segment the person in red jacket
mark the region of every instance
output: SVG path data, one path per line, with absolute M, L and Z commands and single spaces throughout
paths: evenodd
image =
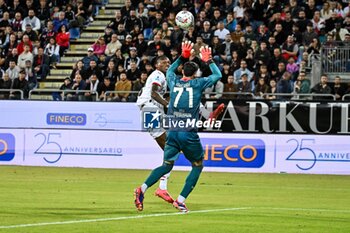
M 62 57 L 65 51 L 65 50 L 69 48 L 70 37 L 70 33 L 67 31 L 67 27 L 64 25 L 62 25 L 59 29 L 56 38 L 56 42 L 60 47 L 60 52 L 59 50 L 60 57 Z
M 24 45 L 29 45 L 30 49 L 30 52 L 32 52 L 33 48 L 32 42 L 30 40 L 28 35 L 23 35 L 22 42 L 19 43 L 17 47 L 18 55 L 20 55 L 24 50 Z

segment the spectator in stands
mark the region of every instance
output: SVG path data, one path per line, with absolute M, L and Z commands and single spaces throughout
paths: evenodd
M 110 80 L 113 86 L 114 86 L 117 81 L 119 73 L 118 72 L 117 67 L 114 61 L 115 60 L 110 60 L 108 63 L 108 65 L 106 69 L 103 73 L 104 78 L 105 77 L 108 77 Z
M 296 61 L 298 52 L 298 46 L 295 42 L 293 35 L 289 35 L 287 38 L 286 42 L 282 45 L 282 57 L 286 60 L 287 60 L 291 57 L 293 57 Z
M 266 83 L 265 79 L 262 77 L 261 76 L 258 80 L 258 81 L 254 89 L 254 94 L 256 98 L 264 98 L 264 94 L 268 93 L 268 88 L 269 88 L 267 84 Z
M 24 69 L 26 67 L 25 62 L 27 61 L 31 61 L 32 63 L 33 59 L 33 55 L 30 51 L 30 49 L 29 45 L 24 45 L 24 49 L 23 53 L 19 55 L 17 65 L 18 63 L 19 68 Z
M 1 79 L 0 80 L 0 99 L 9 99 L 9 96 L 10 92 L 1 91 L 1 89 L 11 89 L 12 83 L 12 78 L 11 80 L 8 74 L 9 73 L 5 73 Z
M 44 53 L 44 49 L 40 47 L 39 49 L 38 47 L 38 54 L 34 56 L 34 58 L 33 65 L 35 74 L 37 77 L 38 78 L 42 80 L 46 79 L 47 76 L 49 72 L 50 61 L 50 57 L 46 54 Z
M 67 19 L 65 17 L 65 12 L 61 11 L 60 13 L 59 11 L 59 15 L 58 19 L 54 19 L 53 21 L 54 29 L 55 33 L 56 31 L 57 33 L 62 26 L 63 24 L 67 29 L 68 27 L 68 23 L 69 23 Z
M 127 79 L 133 82 L 139 79 L 140 79 L 141 73 L 135 61 L 133 60 L 131 60 L 129 64 L 130 65 L 130 69 L 128 69 L 126 75 L 127 73 Z
M 282 77 L 277 83 L 277 93 L 285 93 L 289 94 L 292 93 L 294 85 L 292 81 L 291 80 L 291 75 L 290 73 L 286 71 L 282 76 Z M 278 96 L 278 98 L 283 99 L 287 99 L 290 97 L 288 96 Z
M 0 22 L 0 31 L 5 31 L 6 27 L 10 26 L 11 28 L 11 21 L 9 17 L 9 13 L 7 11 L 3 13 L 2 18 Z
M 25 27 L 24 35 L 27 35 L 28 36 L 30 41 L 36 43 L 34 42 L 38 41 L 38 36 L 37 32 L 33 31 L 32 28 L 31 24 L 27 24 Z
M 295 61 L 293 57 L 290 57 L 288 60 L 288 64 L 286 65 L 286 69 L 290 74 L 291 72 L 292 77 L 292 81 L 295 81 L 297 77 L 299 70 L 299 66 Z
M 29 38 L 28 35 L 23 35 L 22 42 L 19 43 L 17 47 L 18 54 L 20 55 L 24 50 L 24 46 L 27 45 L 29 46 L 29 50 L 31 51 L 33 50 L 33 46 L 32 43 Z
M 330 6 L 330 3 L 326 1 L 326 2 L 323 3 L 323 6 L 321 10 L 320 11 L 320 17 L 324 20 L 326 20 L 330 18 L 333 11 L 332 10 Z
M 269 82 L 269 88 L 267 92 L 269 95 L 266 96 L 266 99 L 268 99 L 272 100 L 277 98 L 277 96 L 272 94 L 277 93 L 277 84 L 275 80 L 273 79 L 272 78 Z
M 240 68 L 235 71 L 233 75 L 235 80 L 235 81 L 233 82 L 238 83 L 243 80 L 241 80 L 243 74 L 247 74 L 248 79 L 246 79 L 250 82 L 252 80 L 253 76 L 253 72 L 251 72 L 251 71 L 247 69 L 247 64 L 245 60 L 241 60 L 240 64 Z
M 98 90 L 99 98 L 101 100 L 113 101 L 112 100 L 113 95 L 110 94 L 112 93 L 105 93 L 108 92 L 114 91 L 115 87 L 114 85 L 111 85 L 111 81 L 108 77 L 104 77 L 104 81 L 101 84 Z
M 13 79 L 18 78 L 20 69 L 16 64 L 16 61 L 15 60 L 11 60 L 9 63 L 9 67 L 6 71 L 5 73 L 9 75 L 8 76 L 11 80 L 15 80 Z
M 129 50 L 129 57 L 125 59 L 124 68 L 125 70 L 129 70 L 131 68 L 130 66 L 130 62 L 133 61 L 135 62 L 137 67 L 139 66 L 140 62 L 141 61 L 139 57 L 137 57 L 137 51 L 135 47 L 130 47 Z
M 306 94 L 310 93 L 310 80 L 306 77 L 306 73 L 304 72 L 300 72 L 298 77 L 294 85 L 294 91 L 299 94 Z M 307 98 L 304 96 L 303 98 L 302 96 L 299 98 L 303 99 Z
M 325 27 L 325 20 L 321 18 L 320 11 L 315 11 L 314 14 L 313 19 L 310 21 L 313 23 L 313 27 L 316 32 L 319 33 L 321 29 Z
M 139 18 L 136 15 L 136 13 L 135 9 L 130 9 L 129 13 L 126 18 L 125 23 L 125 30 L 129 33 L 131 33 L 134 28 L 135 25 L 138 25 L 141 31 L 143 31 L 143 21 Z
M 305 46 L 309 46 L 310 44 L 313 40 L 314 39 L 318 37 L 318 34 L 314 31 L 312 23 L 310 21 L 307 26 L 307 30 L 303 33 L 302 38 L 303 36 L 303 45 Z
M 30 24 L 32 26 L 32 30 L 37 32 L 41 29 L 41 25 L 40 21 L 35 15 L 34 9 L 29 9 L 28 12 L 28 16 L 23 19 L 22 27 L 22 31 L 25 31 L 26 28 L 25 28 L 27 24 Z
M 92 60 L 96 62 L 97 64 L 98 60 L 98 59 L 93 52 L 94 52 L 94 49 L 90 47 L 91 48 L 88 48 L 87 52 L 87 56 L 85 56 L 82 60 L 82 61 L 84 65 L 84 68 L 86 71 L 89 67 L 91 59 Z
M 22 26 L 23 22 L 22 17 L 20 12 L 18 12 L 15 14 L 15 18 L 11 21 L 11 26 L 14 32 L 22 31 Z
M 86 86 L 86 90 L 91 91 L 89 92 L 85 92 L 84 95 L 85 96 L 84 100 L 87 101 L 92 101 L 96 99 L 96 95 L 99 85 L 99 81 L 96 75 L 97 74 L 92 74 L 88 80 L 87 79 Z
M 145 53 L 147 49 L 147 42 L 146 42 L 143 34 L 141 32 L 137 37 L 137 39 L 135 43 L 135 46 L 137 50 L 137 55 L 138 57 L 142 57 Z
M 9 39 L 3 46 L 3 53 L 6 57 L 10 55 L 12 53 L 12 49 L 17 48 L 18 44 L 16 38 L 16 36 L 13 32 L 11 35 L 10 33 Z
M 40 0 L 38 9 L 36 9 L 36 14 L 41 23 L 44 24 L 44 22 L 50 18 L 50 9 L 47 3 L 49 1 L 44 0 Z
M 329 86 L 328 81 L 328 76 L 326 74 L 322 74 L 321 77 L 320 82 L 313 87 L 312 88 L 310 92 L 312 93 L 319 94 L 332 94 L 332 88 Z M 330 99 L 330 97 L 322 97 L 316 96 L 318 97 L 314 97 L 314 99 Z
M 85 70 L 86 74 L 86 77 L 90 78 L 92 74 L 95 74 L 100 81 L 101 83 L 103 78 L 102 76 L 102 73 L 100 69 L 97 65 L 97 62 L 94 60 L 90 60 L 89 67 Z
M 125 21 L 123 16 L 122 15 L 120 10 L 116 10 L 115 13 L 115 18 L 111 20 L 107 26 L 108 27 L 112 29 L 113 31 L 117 31 L 119 27 L 119 25 L 124 25 L 124 23 Z
M 261 78 L 264 78 L 266 84 L 270 82 L 271 77 L 270 73 L 269 73 L 266 65 L 264 64 L 260 66 L 259 71 L 258 71 L 255 79 L 253 80 L 257 81 Z
M 228 83 L 224 84 L 223 96 L 221 97 L 225 99 L 229 99 L 231 100 L 236 98 L 236 95 L 232 94 L 227 94 L 233 92 L 238 92 L 238 88 L 237 84 L 234 83 L 234 77 L 231 75 L 230 74 L 227 78 L 227 82 Z
M 70 34 L 68 30 L 67 32 L 67 28 L 65 24 L 61 25 L 56 36 L 57 45 L 59 45 L 59 53 L 60 57 L 62 57 L 65 51 L 69 48 L 70 42 Z
M 64 92 L 60 93 L 58 92 L 54 92 L 52 95 L 54 101 L 59 101 L 66 100 L 67 96 L 68 94 L 69 96 L 69 92 Z M 64 79 L 64 83 L 60 86 L 59 90 L 72 90 L 72 82 L 71 78 L 67 77 Z
M 261 24 L 258 29 L 258 34 L 257 32 L 256 40 L 260 43 L 262 41 L 268 41 L 268 39 L 270 35 L 268 29 L 265 25 L 266 24 Z
M 60 60 L 60 56 L 59 52 L 60 50 L 60 46 L 56 43 L 56 39 L 55 38 L 51 38 L 50 37 L 49 42 L 46 46 L 44 50 L 44 53 L 50 57 L 50 66 L 52 66 L 52 68 L 56 69 L 56 66 L 57 64 Z
M 251 83 L 248 80 L 248 74 L 246 73 L 242 73 L 240 79 L 240 80 L 237 85 L 238 92 L 251 93 L 252 91 Z M 238 98 L 244 98 L 244 96 L 238 96 Z
M 254 56 L 254 58 L 258 66 L 261 66 L 262 64 L 269 65 L 271 57 L 271 55 L 268 49 L 267 48 L 267 43 L 264 41 L 263 40 L 260 44 L 260 47 L 256 52 Z
M 227 34 L 230 34 L 229 30 L 228 30 L 224 27 L 224 23 L 221 21 L 217 24 L 217 30 L 215 30 L 214 35 L 217 36 L 218 36 L 218 38 L 222 41 L 224 41 Z
M 129 97 L 129 101 L 132 102 L 136 102 L 138 94 L 142 89 L 145 85 L 148 77 L 148 75 L 146 71 L 142 71 L 141 74 L 140 79 L 137 80 L 133 83 L 132 87 L 132 91 L 137 93 L 132 93 Z
M 306 29 L 307 25 L 310 21 L 306 16 L 305 11 L 302 9 L 300 10 L 298 15 L 299 15 L 298 19 L 296 23 L 298 25 L 299 29 L 299 30 L 302 34 Z M 315 12 L 314 13 L 315 15 Z
M 275 39 L 277 44 L 280 45 L 282 45 L 285 41 L 287 37 L 287 36 L 284 31 L 281 23 L 277 23 L 275 26 L 274 30 L 272 34 Z
M 344 94 L 345 94 L 347 87 L 348 86 L 344 83 L 342 83 L 341 78 L 340 76 L 336 76 L 334 79 L 334 82 L 332 86 L 331 84 L 332 91 L 331 93 L 336 96 L 336 100 L 339 101 L 341 101 Z
M 17 63 L 18 59 L 19 56 L 18 55 L 17 48 L 16 48 L 12 49 L 12 50 L 11 54 L 7 56 L 5 63 L 5 64 L 3 65 L 5 70 L 6 69 L 9 67 L 9 62 L 12 61 L 16 61 Z
M 77 10 L 77 14 L 76 12 L 75 17 L 77 21 L 80 28 L 82 29 L 84 25 L 88 19 L 89 18 L 88 14 L 88 10 L 84 5 L 82 0 L 80 1 L 78 1 Z
M 115 91 L 117 91 L 120 93 L 116 93 L 113 99 L 113 101 L 122 102 L 126 102 L 130 93 L 132 86 L 132 85 L 131 81 L 127 79 L 127 75 L 125 72 L 121 72 L 123 73 L 120 73 L 120 79 L 115 85 Z
M 12 90 L 13 89 L 19 89 L 23 91 L 24 97 L 25 98 L 29 97 L 28 96 L 29 90 L 28 81 L 25 79 L 26 75 L 25 70 L 21 70 L 19 74 L 19 77 L 13 80 Z M 20 93 L 18 92 L 11 92 L 10 97 L 12 99 L 20 99 Z
M 237 44 L 238 43 L 239 43 L 241 37 L 244 37 L 244 32 L 243 32 L 241 24 L 236 24 L 236 26 L 235 31 L 230 33 L 232 40 L 232 42 Z
M 76 74 L 72 85 L 72 90 L 74 90 L 78 92 L 69 92 L 73 94 L 67 94 L 67 100 L 71 100 L 75 101 L 80 100 L 84 100 L 84 93 L 78 91 L 83 91 L 86 90 L 86 84 L 85 80 L 83 80 L 80 74 Z
M 80 74 L 83 80 L 89 79 L 88 78 L 86 74 L 86 72 L 84 68 L 84 64 L 82 60 L 78 60 L 74 66 L 73 65 L 73 69 L 71 73 L 70 78 L 72 80 L 74 80 L 76 74 Z
M 104 55 L 106 48 L 105 40 L 104 37 L 100 36 L 96 41 L 91 47 L 92 49 L 93 47 L 93 53 L 98 57 L 100 61 L 104 61 Z
M 112 34 L 111 41 L 111 42 L 107 44 L 105 51 L 105 55 L 108 57 L 109 57 L 113 56 L 118 49 L 121 49 L 122 45 L 118 39 L 117 36 L 117 34 Z
M 339 20 L 337 13 L 334 11 L 331 13 L 331 17 L 325 20 L 325 29 L 327 32 L 331 31 L 335 28 L 335 24 L 340 21 Z
M 48 21 L 47 24 L 47 25 L 43 30 L 43 32 L 39 35 L 40 43 L 41 47 L 45 47 L 49 42 L 49 39 L 53 37 L 54 38 L 56 38 L 56 34 L 57 34 L 54 30 L 53 24 L 52 21 Z
M 8 7 L 8 9 L 10 13 L 10 16 L 12 19 L 14 15 L 15 17 L 15 14 L 19 13 L 20 15 L 26 17 L 24 16 L 28 16 L 27 15 L 26 11 L 20 3 L 20 0 L 13 0 L 13 4 L 12 5 Z
M 220 99 L 222 97 L 224 89 L 224 84 L 219 80 L 216 84 L 208 88 L 206 88 L 204 92 L 206 100 L 207 99 Z
M 37 87 L 38 83 L 37 78 L 33 69 L 32 61 L 28 60 L 25 63 L 25 69 L 24 69 L 26 73 L 26 80 L 28 80 L 28 84 L 29 90 L 35 89 Z
M 347 29 L 341 27 L 341 21 L 340 23 L 339 21 L 335 23 L 335 28 L 330 32 L 333 36 L 333 39 L 336 41 L 344 41 L 345 39 L 345 35 L 350 33 L 349 32 Z
M 227 13 L 226 17 L 223 21 L 225 28 L 229 30 L 230 33 L 234 32 L 236 28 L 237 22 L 237 21 L 234 17 L 233 13 L 232 12 L 228 12 L 230 13 Z

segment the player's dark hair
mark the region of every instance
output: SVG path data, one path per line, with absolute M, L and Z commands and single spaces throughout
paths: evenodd
M 198 66 L 195 62 L 190 62 L 192 61 L 185 63 L 183 68 L 184 74 L 186 77 L 190 77 L 194 75 L 197 71 L 199 67 Z
M 164 55 L 160 56 L 159 56 L 156 61 L 156 64 L 160 62 L 161 61 L 168 60 L 168 57 Z

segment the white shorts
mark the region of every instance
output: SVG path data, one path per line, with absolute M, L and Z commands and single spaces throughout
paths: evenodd
M 145 108 L 155 108 L 159 109 L 160 113 L 163 114 L 164 114 L 164 110 L 163 106 L 158 103 L 153 103 L 155 102 L 151 101 L 140 106 L 141 113 L 142 115 L 142 109 Z M 158 138 L 159 137 L 164 133 L 167 131 L 163 128 L 149 128 L 151 129 L 147 129 L 147 130 L 154 139 Z M 141 117 L 142 119 L 142 116 Z

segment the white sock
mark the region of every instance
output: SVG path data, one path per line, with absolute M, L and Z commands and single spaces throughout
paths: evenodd
M 178 202 L 180 203 L 184 203 L 186 199 L 186 198 L 180 195 L 179 195 L 177 199 Z
M 167 183 L 169 176 L 170 178 L 170 173 L 168 173 L 166 174 L 160 178 L 160 182 L 159 187 L 161 190 L 167 190 Z
M 210 110 L 209 112 L 201 102 L 200 107 L 200 113 L 205 119 L 209 119 L 210 114 Z
M 141 185 L 141 190 L 144 194 L 148 188 L 148 187 L 145 183 Z

